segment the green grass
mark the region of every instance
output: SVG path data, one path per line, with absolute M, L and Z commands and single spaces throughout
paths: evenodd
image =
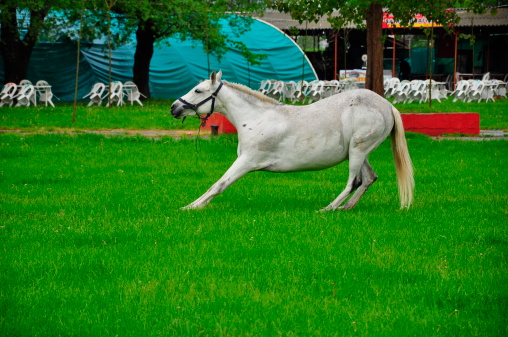
M 96 106 L 86 107 L 84 103 L 79 103 L 76 112 L 76 122 L 72 124 L 73 107 L 70 103 L 58 103 L 56 108 L 42 106 L 34 107 L 1 107 L 0 112 L 0 129 L 22 129 L 34 131 L 101 129 L 152 129 L 157 130 L 180 129 L 197 129 L 199 124 L 197 118 L 188 118 L 183 124 L 181 120 L 175 120 L 170 114 L 171 101 L 150 100 L 145 102 L 143 107 L 126 105 L 126 106 L 109 108 Z M 469 103 L 457 102 L 453 103 L 449 98 L 441 103 L 434 101 L 431 108 L 427 103 L 421 104 L 414 102 L 410 104 L 397 103 L 396 107 L 403 113 L 460 112 L 475 112 L 480 114 L 480 123 L 481 129 L 493 129 L 508 130 L 508 99 L 501 99 L 494 102 Z
M 87 107 L 85 103 L 78 103 L 76 111 L 76 123 L 72 123 L 74 108 L 71 103 L 57 103 L 55 108 L 42 106 L 32 107 L 0 107 L 0 129 L 21 129 L 35 131 L 76 130 L 91 129 L 95 130 L 112 129 L 127 129 L 131 130 L 142 129 L 162 130 L 183 129 L 197 129 L 199 125 L 197 118 L 187 118 L 185 123 L 172 117 L 170 113 L 171 101 L 150 100 L 145 102 L 143 107 L 136 105 L 132 106 L 128 104 L 120 107 L 114 106 L 110 108 L 94 106 Z
M 0 330 L 1 336 L 291 336 L 502 336 L 507 334 L 508 273 L 507 180 L 508 148 L 505 141 L 464 142 L 460 141 L 434 141 L 424 136 L 408 134 L 408 142 L 416 173 L 416 200 L 410 211 L 399 211 L 392 155 L 387 141 L 369 159 L 379 178 L 353 211 L 343 212 L 315 213 L 339 194 L 347 178 L 347 164 L 324 171 L 280 174 L 258 172 L 247 175 L 201 211 L 179 211 L 215 182 L 236 157 L 236 137 L 219 137 L 208 140 L 168 139 L 153 140 L 137 137 L 106 138 L 94 135 L 32 135 L 4 134 L 0 136 Z

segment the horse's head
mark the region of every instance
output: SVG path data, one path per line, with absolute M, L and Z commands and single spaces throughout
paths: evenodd
M 222 85 L 221 79 L 222 71 L 217 72 L 213 71 L 209 79 L 202 82 L 195 87 L 185 95 L 181 97 L 172 104 L 171 109 L 171 114 L 178 119 L 186 116 L 206 114 L 208 116 L 203 118 L 206 120 L 213 112 L 215 105 L 215 99 Z

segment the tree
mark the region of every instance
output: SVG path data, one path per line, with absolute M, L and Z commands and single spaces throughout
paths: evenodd
M 54 25 L 54 21 L 46 20 L 50 9 L 59 8 L 66 6 L 71 6 L 72 0 L 62 1 L 57 0 L 53 1 L 33 0 L 3 0 L 0 4 L 0 20 L 1 24 L 0 35 L 0 52 L 4 62 L 5 78 L 5 82 L 13 82 L 17 83 L 26 77 L 29 62 L 33 49 L 39 38 L 41 31 L 49 25 Z
M 320 1 L 308 0 L 270 0 L 268 6 L 287 13 L 301 22 L 306 21 L 317 21 L 320 17 L 327 16 L 330 23 L 337 31 L 347 23 L 353 23 L 362 28 L 366 28 L 367 34 L 367 53 L 368 61 L 366 87 L 383 96 L 383 53 L 382 30 L 383 10 L 393 14 L 397 21 L 403 26 L 411 27 L 415 21 L 415 14 L 421 14 L 429 18 L 435 23 L 448 27 L 459 20 L 456 13 L 447 11 L 458 3 L 454 0 L 407 0 L 403 1 L 397 0 L 324 0 Z M 460 3 L 467 8 L 476 12 L 484 11 L 487 6 L 506 1 L 488 0 L 480 2 L 473 0 L 465 0 Z
M 136 32 L 137 47 L 134 57 L 133 77 L 143 94 L 149 97 L 149 66 L 153 53 L 154 44 L 166 37 L 178 37 L 182 39 L 191 39 L 202 41 L 208 53 L 219 57 L 227 51 L 227 47 L 233 45 L 239 48 L 250 63 L 255 64 L 262 56 L 251 53 L 240 40 L 226 37 L 220 30 L 219 20 L 228 12 L 239 14 L 263 9 L 266 2 L 244 0 L 230 1 L 220 0 L 211 2 L 198 0 L 30 0 L 3 0 L 0 6 L 1 30 L 0 51 L 4 60 L 5 82 L 17 82 L 26 77 L 28 65 L 33 48 L 44 30 L 50 28 L 56 31 L 62 25 L 72 25 L 81 19 L 82 6 L 85 5 L 86 11 L 81 38 L 92 40 L 100 36 L 108 36 L 112 48 L 126 41 L 132 33 Z M 248 28 L 244 19 L 241 23 L 231 16 L 229 22 L 239 34 Z M 57 21 L 48 14 L 53 10 L 61 11 L 61 15 Z M 109 22 L 116 28 L 112 35 L 111 28 L 103 22 Z
M 236 32 L 240 34 L 249 28 L 245 20 L 239 20 L 232 16 L 225 17 L 224 14 L 228 12 L 236 14 L 255 11 L 264 8 L 264 1 L 228 1 L 174 0 L 170 1 L 150 0 L 116 0 L 111 9 L 116 14 L 115 19 L 122 28 L 115 37 L 117 44 L 134 32 L 136 37 L 136 49 L 134 57 L 133 80 L 145 96 L 150 97 L 149 82 L 149 70 L 155 43 L 166 43 L 168 37 L 177 37 L 183 40 L 190 39 L 202 42 L 206 53 L 220 57 L 228 50 L 228 46 L 234 46 L 240 49 L 249 62 L 254 65 L 262 56 L 251 53 L 241 41 L 229 38 L 221 32 L 220 20 L 228 20 L 228 24 L 234 27 Z M 92 38 L 101 34 L 105 35 L 109 33 L 98 23 L 105 20 L 105 13 L 104 0 L 91 0 L 91 4 L 87 5 L 93 15 L 88 16 L 86 26 L 93 28 L 85 33 L 85 37 Z

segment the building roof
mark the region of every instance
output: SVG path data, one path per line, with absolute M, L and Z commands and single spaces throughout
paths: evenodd
M 486 14 L 480 15 L 476 15 L 463 9 L 457 9 L 457 13 L 460 17 L 460 21 L 457 25 L 457 27 L 469 27 L 473 24 L 474 26 L 485 27 L 508 26 L 508 8 L 498 8 L 496 15 L 491 15 L 489 10 Z

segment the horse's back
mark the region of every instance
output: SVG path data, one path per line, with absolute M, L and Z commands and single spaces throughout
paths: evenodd
M 370 90 L 364 89 L 356 89 L 334 95 L 309 105 L 296 107 L 291 113 L 296 120 L 303 121 L 306 126 L 330 132 L 339 128 L 346 138 L 354 131 L 360 128 L 379 128 L 389 132 L 393 127 L 393 116 L 391 103 L 384 98 Z

